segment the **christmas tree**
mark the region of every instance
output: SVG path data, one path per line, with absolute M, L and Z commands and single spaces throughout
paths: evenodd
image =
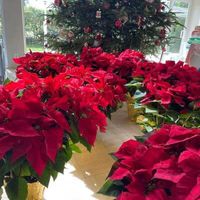
M 49 13 L 47 17 L 48 27 L 49 31 L 47 35 L 49 48 L 65 53 L 69 53 L 80 52 L 83 46 L 87 46 L 96 47 L 101 46 L 105 51 L 112 52 L 120 52 L 128 48 L 138 50 L 148 54 L 153 54 L 159 49 L 164 48 L 165 46 L 171 39 L 167 37 L 167 33 L 172 25 L 179 24 L 176 17 L 175 13 L 168 9 L 166 5 L 159 0 L 55 0 L 54 5 L 49 9 Z

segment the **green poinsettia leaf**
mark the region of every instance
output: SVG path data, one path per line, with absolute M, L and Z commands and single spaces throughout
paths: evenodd
M 156 108 L 150 107 L 145 107 L 145 113 L 158 113 L 158 110 Z
M 177 122 L 179 119 L 179 114 L 174 111 L 168 111 L 166 114 L 166 115 L 171 122 L 177 123 Z
M 85 139 L 81 137 L 80 139 L 80 143 L 85 146 L 88 151 L 91 152 L 92 146 L 89 144 L 88 143 Z M 80 153 L 81 153 L 81 152 L 80 151 Z
M 78 143 L 80 140 L 80 136 L 77 126 L 76 128 L 76 124 L 72 118 L 70 121 L 70 127 L 72 131 L 73 132 L 69 134 L 70 137 L 73 142 L 74 143 Z
M 105 184 L 103 186 L 98 192 L 98 193 L 103 194 L 109 196 L 117 197 L 121 192 L 123 188 L 123 183 L 120 181 L 115 181 L 107 180 Z
M 8 78 L 6 78 L 3 83 L 3 85 L 5 85 L 11 82 L 12 81 Z
M 146 125 L 144 125 L 144 127 L 148 134 L 149 133 L 153 131 L 153 128 L 150 126 Z
M 139 142 L 144 143 L 146 141 L 146 137 L 144 136 L 135 136 L 135 139 Z
M 50 180 L 51 176 L 52 172 L 51 174 L 52 169 L 48 166 L 47 166 L 43 173 L 41 177 L 38 178 L 39 182 L 46 187 L 48 187 Z
M 75 144 L 71 144 L 70 147 L 72 151 L 78 153 L 82 153 L 81 149 Z
M 5 188 L 7 195 L 9 199 L 10 200 L 26 200 L 27 195 L 28 191 L 27 187 L 27 183 L 25 179 L 20 177 L 16 177 L 12 179 L 11 179 L 8 183 Z
M 135 101 L 133 105 L 134 107 L 134 109 L 142 109 L 144 106 L 140 103 L 136 101 Z
M 143 92 L 139 90 L 136 90 L 135 94 L 134 95 L 134 99 L 138 99 L 143 98 L 146 94 L 146 92 Z
M 65 164 L 71 159 L 72 155 L 72 150 L 69 146 L 68 148 L 63 149 L 58 152 L 55 163 L 53 165 L 54 170 L 56 170 L 58 172 L 62 173 L 64 172 Z

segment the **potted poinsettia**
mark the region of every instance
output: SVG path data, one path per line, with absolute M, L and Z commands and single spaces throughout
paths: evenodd
M 199 144 L 200 140 L 200 129 L 196 128 L 186 128 L 176 125 L 164 125 L 163 127 L 156 131 L 147 139 L 143 143 L 133 140 L 125 141 L 115 154 L 113 155 L 116 160 L 109 174 L 107 181 L 100 191 L 100 193 L 114 197 L 118 200 L 131 200 L 135 199 L 148 200 L 186 200 L 188 199 L 195 200 L 200 198 L 199 190 L 200 172 L 199 168 L 200 162 Z
M 26 75 L 27 80 L 20 80 L 17 82 L 12 82 L 1 88 L 1 125 L 0 123 L 1 141 L 0 149 L 1 155 L 1 185 L 4 185 L 9 199 L 26 199 L 27 191 L 27 184 L 37 181 L 47 187 L 50 177 L 56 178 L 58 172 L 63 172 L 65 163 L 70 159 L 73 151 L 78 148 L 73 144 L 81 141 L 89 150 L 95 140 L 96 134 L 98 129 L 105 130 L 106 122 L 106 117 L 98 108 L 96 103 L 92 105 L 87 105 L 86 100 L 81 106 L 80 98 L 89 99 L 92 94 L 78 95 L 78 91 L 73 90 L 73 86 L 68 85 L 70 91 L 58 99 L 58 93 L 65 92 L 53 87 L 56 82 L 48 80 L 40 82 L 35 75 L 35 81 Z M 71 95 L 68 99 L 66 94 L 70 95 L 70 92 L 78 96 L 75 100 Z M 92 104 L 92 98 L 89 102 Z M 79 105 L 79 107 L 74 108 Z
M 80 57 L 80 61 L 86 66 L 91 68 L 95 70 L 101 69 L 105 71 L 114 73 L 128 82 L 132 79 L 132 74 L 135 69 L 138 62 L 144 60 L 145 60 L 145 55 L 140 52 L 134 50 L 128 49 L 125 50 L 118 54 L 108 53 L 103 51 L 103 49 L 99 47 L 98 48 L 84 47 L 82 51 Z
M 68 73 L 67 80 L 76 80 L 80 79 L 79 81 L 82 86 L 90 86 L 96 89 L 94 92 L 99 94 L 101 102 L 99 106 L 106 114 L 109 117 L 111 117 L 111 113 L 117 110 L 121 105 L 121 104 L 125 99 L 125 95 L 126 89 L 124 85 L 126 81 L 112 72 L 108 72 L 100 68 L 100 66 L 98 70 L 93 70 L 91 66 L 89 66 L 86 61 L 86 57 L 82 60 L 78 60 L 76 56 L 72 54 L 66 54 L 66 55 L 55 53 L 57 54 L 44 52 L 45 53 L 31 52 L 25 55 L 24 57 L 14 58 L 14 62 L 18 65 L 17 68 L 17 77 L 20 79 L 26 76 L 26 72 L 36 74 L 39 78 L 54 77 L 59 76 L 59 74 L 64 74 Z M 87 56 L 88 62 L 91 62 L 89 58 Z M 97 51 L 96 47 L 92 51 Z M 59 77 L 56 79 L 59 80 Z
M 137 67 L 133 73 L 133 79 L 127 86 L 129 91 L 134 91 L 132 93 L 135 99 L 135 107 L 143 109 L 143 114 L 139 116 L 138 123 L 143 127 L 145 132 L 150 132 L 158 127 L 162 126 L 163 123 L 175 123 L 187 127 L 199 127 L 200 118 L 199 117 L 199 105 L 200 95 L 199 91 L 200 87 L 200 72 L 196 68 L 188 66 L 182 62 L 175 63 L 174 61 L 167 61 L 166 63 L 144 62 L 138 63 Z
M 22 63 L 21 69 L 18 68 L 17 76 L 18 80 L 6 84 L 0 87 L 0 174 L 1 186 L 4 186 L 9 199 L 12 200 L 25 200 L 29 195 L 28 190 L 34 182 L 38 182 L 47 187 L 51 176 L 55 179 L 58 173 L 64 170 L 65 163 L 69 161 L 74 151 L 80 151 L 75 143 L 82 143 L 89 151 L 94 144 L 98 130 L 105 132 L 106 126 L 106 115 L 105 111 L 108 106 L 114 107 L 124 99 L 124 90 L 123 81 L 114 75 L 101 71 L 97 71 L 93 72 L 89 69 L 82 66 L 77 67 L 68 65 L 62 72 L 53 72 L 53 74 L 41 77 L 40 70 L 46 69 L 46 59 L 52 61 L 48 68 L 49 73 L 53 71 L 50 68 L 55 67 L 59 67 L 59 62 L 55 61 L 49 54 L 43 61 L 44 63 L 39 71 L 35 71 L 33 67 L 26 70 L 22 70 L 29 65 Z M 37 62 L 30 58 L 30 64 L 35 63 L 36 68 L 40 67 L 41 63 L 37 65 Z M 20 62 L 24 62 L 22 58 Z

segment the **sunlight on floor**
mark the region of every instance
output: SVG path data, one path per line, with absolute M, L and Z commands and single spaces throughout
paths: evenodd
M 91 196 L 95 193 L 90 189 L 89 189 L 85 183 L 79 178 L 74 175 L 73 174 L 74 170 L 75 172 L 76 170 L 73 165 L 67 164 L 66 169 L 64 172 L 65 175 L 59 175 L 55 182 L 51 181 L 50 186 L 45 192 L 44 198 L 47 200 L 56 200 L 54 199 L 63 200 L 69 199 L 72 200 L 76 200 L 85 199 L 92 200 L 96 200 L 98 199 Z

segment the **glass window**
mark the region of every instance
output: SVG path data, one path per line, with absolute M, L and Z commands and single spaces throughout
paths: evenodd
M 170 6 L 173 12 L 175 12 L 177 16 L 179 21 L 183 26 L 174 26 L 169 33 L 169 37 L 171 38 L 171 42 L 170 43 L 166 49 L 166 52 L 164 53 L 162 61 L 164 61 L 169 59 L 178 60 L 183 58 L 180 56 L 180 52 L 182 44 L 184 27 L 186 20 L 188 16 L 189 5 L 189 1 L 183 0 L 172 0 Z
M 47 9 L 47 7 L 54 1 L 52 0 L 24 0 L 24 13 L 25 27 L 26 47 L 26 51 L 31 51 L 29 50 L 40 52 L 44 51 L 44 42 L 45 44 L 44 38 L 44 34 L 47 28 L 46 27 L 47 25 L 45 21 L 45 13 Z

